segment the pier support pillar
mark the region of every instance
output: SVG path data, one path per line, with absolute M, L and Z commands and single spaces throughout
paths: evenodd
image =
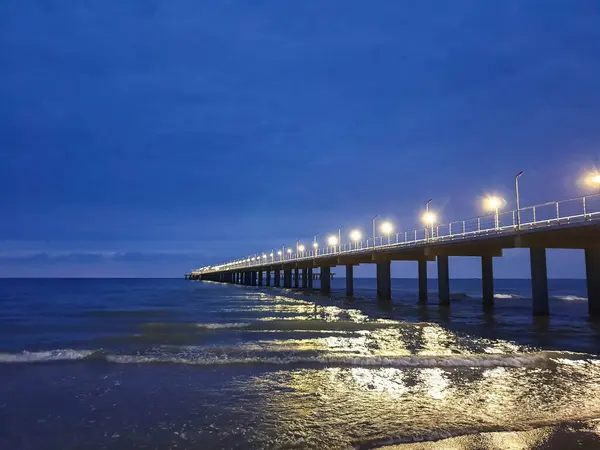
M 449 272 L 449 260 L 447 255 L 438 255 L 437 258 L 438 280 L 438 292 L 439 304 L 444 305 L 450 305 L 450 295 Z
M 377 281 L 377 295 L 378 299 L 383 300 L 391 300 L 391 261 L 386 261 L 377 263 L 376 271 Z
M 547 278 L 546 248 L 530 248 L 530 255 L 531 272 L 532 284 L 533 312 L 533 316 L 545 316 L 549 315 L 548 285 Z
M 299 270 L 300 269 L 296 268 L 294 270 L 294 288 L 299 288 Z
M 325 295 L 329 295 L 331 291 L 331 269 L 328 265 L 320 268 L 320 292 Z
M 292 287 L 292 270 L 290 269 L 284 269 L 284 288 L 288 288 L 288 289 Z
M 600 316 L 600 249 L 596 248 L 585 249 L 586 274 L 588 305 L 588 311 L 590 316 Z
M 257 272 L 253 270 L 251 273 L 251 284 L 252 286 L 256 286 L 257 284 Z
M 346 266 L 346 296 L 351 297 L 354 295 L 353 270 L 353 265 L 349 264 L 347 265 Z
M 305 269 L 309 272 L 307 274 L 308 284 L 308 289 L 312 290 L 313 288 L 313 269 L 311 268 L 307 268 L 309 269 Z
M 494 298 L 493 275 L 493 260 L 492 256 L 481 256 L 482 270 L 482 285 L 483 303 L 484 307 L 492 307 L 494 304 Z
M 305 269 L 302 269 L 302 288 L 305 289 L 307 288 L 308 276 L 308 272 L 307 274 L 308 269 L 307 268 L 303 268 Z
M 280 287 L 281 285 L 280 276 L 281 278 L 281 273 L 279 269 L 276 269 L 274 272 L 274 286 L 276 287 Z
M 260 270 L 258 272 L 258 286 L 263 286 L 263 272 L 264 271 Z
M 269 268 L 266 272 L 266 286 L 271 286 L 271 271 Z
M 245 272 L 244 275 L 244 284 L 246 285 L 250 285 L 251 283 L 251 273 L 249 272 Z
M 418 261 L 418 271 L 419 301 L 421 303 L 427 303 L 428 299 L 428 289 L 427 266 L 427 260 L 423 259 Z

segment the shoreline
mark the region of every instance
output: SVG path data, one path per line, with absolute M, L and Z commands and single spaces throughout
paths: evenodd
M 536 427 L 528 430 L 514 431 L 502 431 L 475 433 L 443 438 L 437 440 L 388 444 L 372 447 L 356 447 L 360 449 L 373 448 L 383 450 L 499 450 L 503 449 L 512 450 L 542 449 L 547 450 L 566 450 L 571 449 L 594 450 L 600 448 L 600 418 L 588 420 Z

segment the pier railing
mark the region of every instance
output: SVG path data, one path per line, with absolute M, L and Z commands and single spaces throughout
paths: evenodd
M 262 266 L 266 264 L 281 263 L 323 258 L 339 255 L 408 247 L 414 247 L 446 241 L 464 240 L 484 236 L 494 236 L 514 233 L 518 231 L 561 226 L 600 218 L 600 193 L 558 201 L 554 201 L 513 210 L 489 214 L 444 224 L 433 224 L 409 231 L 400 232 L 344 243 L 338 245 L 278 255 L 264 255 L 200 269 L 194 272 L 199 273 L 230 269 Z

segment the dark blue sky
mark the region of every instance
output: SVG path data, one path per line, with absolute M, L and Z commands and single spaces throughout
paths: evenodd
M 416 227 L 421 206 L 431 196 L 444 221 L 470 217 L 481 212 L 476 198 L 492 190 L 512 200 L 513 175 L 525 169 L 521 187 L 523 205 L 582 194 L 575 180 L 598 161 L 600 153 L 600 6 L 596 0 L 367 2 L 350 0 L 330 2 L 147 0 L 116 1 L 4 0 L 0 6 L 0 276 L 177 276 L 191 268 L 257 252 L 337 230 L 338 225 L 368 227 L 373 213 L 392 218 L 404 229 Z M 549 276 L 583 276 L 583 259 L 579 252 L 551 252 Z M 528 276 L 528 261 L 522 251 L 511 251 L 496 264 L 496 276 Z M 478 261 L 452 259 L 453 276 L 478 276 Z M 416 276 L 414 265 L 394 263 L 394 276 Z M 362 268 L 357 275 L 370 275 L 371 268 Z

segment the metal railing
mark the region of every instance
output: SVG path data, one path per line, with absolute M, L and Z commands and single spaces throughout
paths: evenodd
M 490 214 L 445 224 L 437 224 L 408 231 L 351 242 L 299 252 L 263 255 L 199 269 L 191 273 L 204 273 L 241 268 L 258 267 L 273 264 L 331 257 L 335 255 L 353 254 L 384 250 L 415 247 L 435 243 L 514 233 L 518 231 L 561 226 L 600 218 L 600 193 L 558 201 L 554 201 L 514 210 Z

